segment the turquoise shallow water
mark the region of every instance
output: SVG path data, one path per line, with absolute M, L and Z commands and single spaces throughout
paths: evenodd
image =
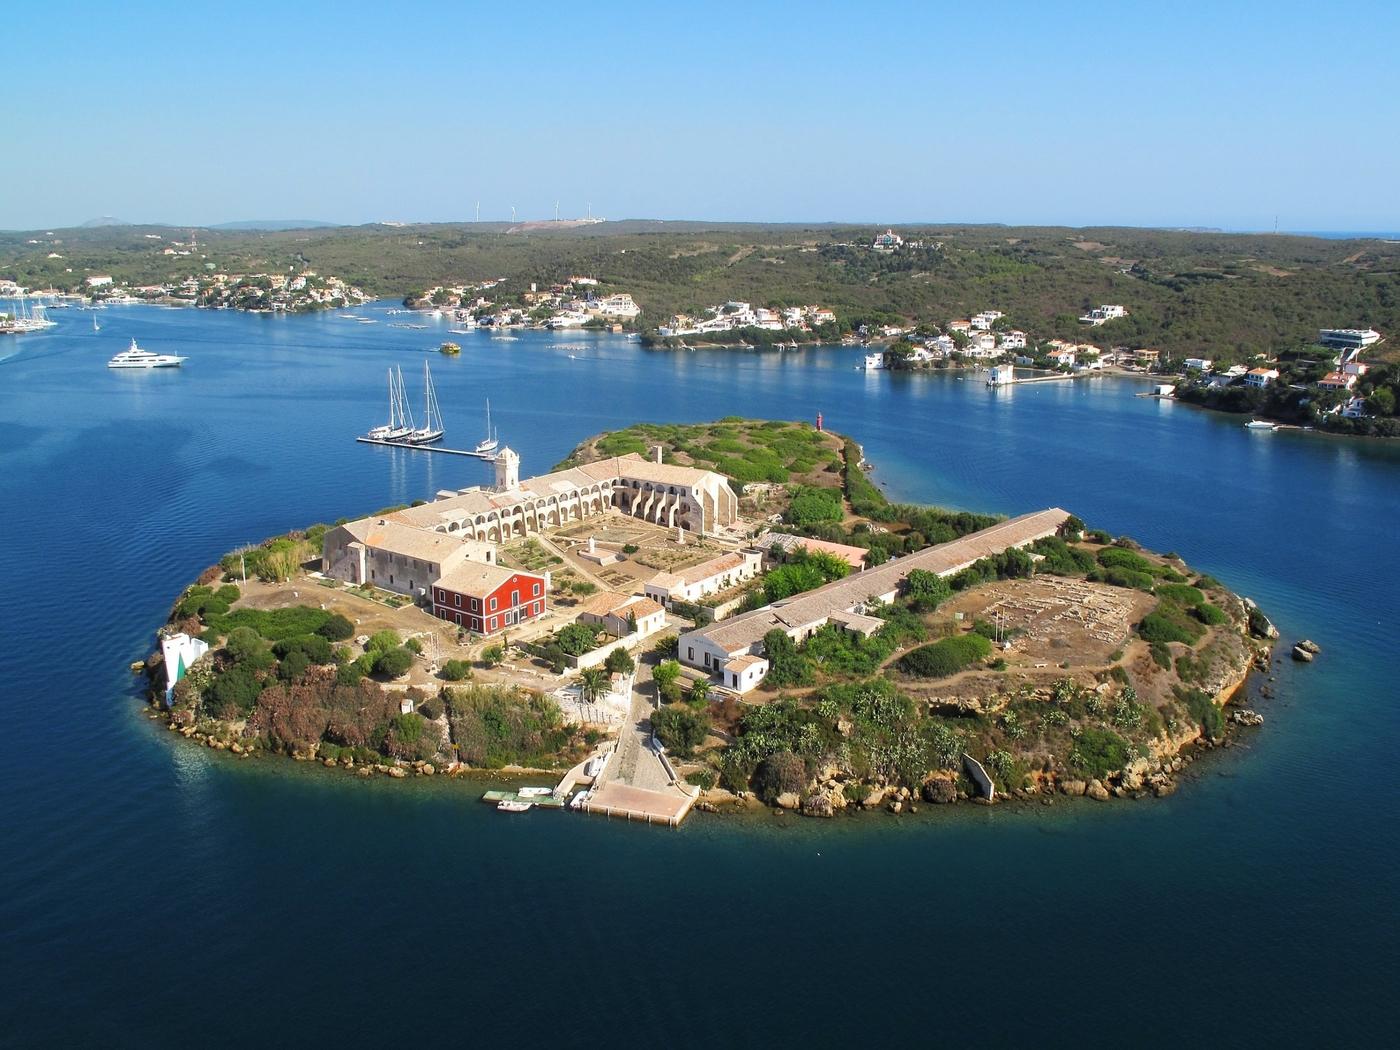
M 240 541 L 483 480 L 480 463 L 355 445 L 349 437 L 378 421 L 385 366 L 415 368 L 445 335 L 325 317 L 277 318 L 135 307 L 104 310 L 98 336 L 87 312 L 58 311 L 50 334 L 0 342 L 0 498 L 10 526 L 0 557 L 5 616 L 0 775 L 0 1040 L 17 1046 L 380 1043 L 403 1036 L 561 1044 L 820 1045 L 976 1040 L 984 1045 L 1204 1041 L 1225 1046 L 1383 1041 L 1396 1023 L 1397 903 L 1396 642 L 1400 447 L 1242 430 L 1239 420 L 1132 397 L 1133 383 L 1048 384 L 993 393 L 970 379 L 856 373 L 857 352 L 651 354 L 616 336 L 460 336 L 461 358 L 431 356 L 452 444 L 476 441 L 484 397 L 527 472 L 544 471 L 587 434 L 640 419 L 697 420 L 732 414 L 812 418 L 860 439 L 893 496 L 1014 514 L 1054 503 L 1186 559 L 1259 600 L 1289 638 L 1309 634 L 1325 648 L 1316 666 L 1278 665 L 1277 699 L 1259 701 L 1269 723 L 1231 752 L 1201 763 L 1177 796 L 1152 803 L 957 810 L 824 823 L 695 819 L 677 833 L 551 814 L 503 819 L 455 784 L 364 784 L 285 764 L 237 764 L 175 742 L 140 716 L 124 666 L 144 654 L 173 594 L 200 568 Z M 190 354 L 182 371 L 129 376 L 102 367 L 134 334 L 146 348 Z

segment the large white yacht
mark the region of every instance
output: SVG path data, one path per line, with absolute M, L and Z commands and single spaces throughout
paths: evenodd
M 154 368 L 179 367 L 187 358 L 182 356 L 154 353 L 140 348 L 133 338 L 130 347 L 111 358 L 108 363 L 109 368 L 149 369 Z

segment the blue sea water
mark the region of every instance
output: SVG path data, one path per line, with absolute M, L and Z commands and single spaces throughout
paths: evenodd
M 1189 1043 L 1230 1046 L 1378 1043 L 1393 1037 L 1400 970 L 1397 799 L 1400 445 L 1245 431 L 1237 419 L 1133 396 L 1133 381 L 1046 384 L 992 392 L 972 378 L 857 373 L 858 351 L 654 354 L 621 337 L 524 333 L 513 339 L 390 328 L 382 306 L 364 311 L 379 322 L 131 307 L 100 312 L 56 311 L 50 333 L 0 341 L 0 500 L 7 526 L 0 562 L 5 627 L 0 652 L 0 1043 L 17 1046 L 378 1045 L 400 1040 L 673 1046 Z M 891 497 L 1014 514 L 1054 504 L 1185 559 L 1261 602 L 1289 639 L 1307 635 L 1324 647 L 1315 666 L 1278 662 L 1265 727 L 1194 767 L 1176 796 L 1152 802 L 938 810 L 828 822 L 695 818 L 676 832 L 555 814 L 501 818 L 461 783 L 362 783 L 288 763 L 241 763 L 179 743 L 144 718 L 126 664 L 145 655 L 175 593 L 225 550 L 269 534 L 485 480 L 487 467 L 471 460 L 356 445 L 350 437 L 381 420 L 385 367 L 403 364 L 411 391 L 423 359 L 431 361 L 452 445 L 478 440 L 485 403 L 527 472 L 545 471 L 588 434 L 639 420 L 705 420 L 729 414 L 812 419 L 858 438 Z M 147 349 L 189 354 L 184 370 L 132 375 L 102 367 L 133 336 Z M 456 360 L 432 352 L 443 337 L 463 344 Z

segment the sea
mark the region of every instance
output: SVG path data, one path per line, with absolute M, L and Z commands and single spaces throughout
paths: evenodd
M 717 1047 L 1206 1045 L 1222 1047 L 1379 1044 L 1394 1038 L 1400 982 L 1400 645 L 1400 443 L 1246 431 L 1242 419 L 1137 396 L 1146 383 L 1109 378 L 991 390 L 973 373 L 899 374 L 859 372 L 860 350 L 652 352 L 620 334 L 448 334 L 448 323 L 391 313 L 384 302 L 339 315 L 272 316 L 140 306 L 52 311 L 53 330 L 0 341 L 0 580 L 5 618 L 0 663 L 0 1046 L 35 1047 L 480 1045 Z M 815 420 L 859 440 L 890 498 L 1012 515 L 1058 504 L 1097 526 L 1180 556 L 1259 602 L 1289 642 L 1307 636 L 1322 646 L 1314 665 L 1280 659 L 1251 686 L 1267 724 L 1192 766 L 1175 796 L 1159 800 L 952 807 L 824 821 L 696 815 L 674 831 L 560 813 L 498 814 L 462 781 L 364 782 L 288 761 L 243 762 L 181 742 L 147 718 L 128 663 L 144 657 L 180 588 L 227 550 L 272 534 L 488 481 L 489 465 L 461 457 L 365 446 L 352 439 L 387 416 L 387 370 L 401 365 L 411 399 L 420 397 L 423 365 L 431 365 L 451 447 L 472 447 L 485 433 L 485 407 L 527 474 L 547 471 L 586 436 L 639 421 L 702 421 L 730 415 Z M 134 338 L 147 350 L 187 355 L 184 368 L 135 374 L 103 367 Z M 444 338 L 462 344 L 459 358 L 436 353 Z

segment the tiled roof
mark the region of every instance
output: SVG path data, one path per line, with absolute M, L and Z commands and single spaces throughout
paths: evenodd
M 486 597 L 514 576 L 519 575 L 529 580 L 543 582 L 543 577 L 519 570 L 469 561 L 443 575 L 434 585 L 458 593 L 475 597 Z
M 717 622 L 692 634 L 705 638 L 731 654 L 757 644 L 769 630 L 778 627 L 791 630 L 823 622 L 837 614 L 846 614 L 871 598 L 895 591 L 911 571 L 922 570 L 948 575 L 980 559 L 1055 533 L 1068 517 L 1068 512 L 1055 507 L 1008 520 L 950 542 L 936 545 L 765 607 Z

